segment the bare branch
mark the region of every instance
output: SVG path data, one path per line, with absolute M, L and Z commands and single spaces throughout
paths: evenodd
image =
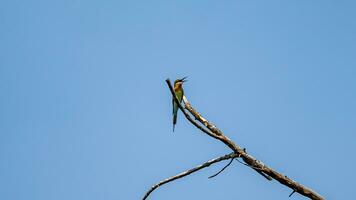
M 232 161 L 233 163 L 234 158 L 231 158 L 230 162 L 220 170 L 220 171 L 209 177 L 207 178 L 212 178 L 218 175 L 222 172 L 230 165 L 231 165 Z
M 233 160 L 234 158 L 238 157 L 238 155 L 234 153 L 231 153 L 214 159 L 212 159 L 200 165 L 176 175 L 161 181 L 151 187 L 149 191 L 147 191 L 142 200 L 145 200 L 154 190 L 163 185 L 170 182 L 180 178 L 182 178 L 190 174 L 200 170 L 204 168 L 209 167 L 210 165 L 224 160 L 231 159 Z
M 197 122 L 193 120 L 190 116 L 183 108 L 180 104 L 176 96 L 172 87 L 169 79 L 165 80 L 175 100 L 179 106 L 180 110 L 184 113 L 185 117 L 194 125 L 201 130 L 206 133 L 210 136 L 221 141 L 231 149 L 238 155 L 253 169 L 257 171 L 261 174 L 264 174 L 269 176 L 276 180 L 282 184 L 288 187 L 302 195 L 308 197 L 312 199 L 321 200 L 325 199 L 322 196 L 310 189 L 298 183 L 284 175 L 274 170 L 245 152 L 242 148 L 235 144 L 232 140 L 227 137 L 213 124 L 208 121 L 204 118 L 191 106 L 186 97 L 183 98 L 185 104 L 185 108 L 194 116 L 194 118 L 204 125 L 209 131 L 200 126 Z

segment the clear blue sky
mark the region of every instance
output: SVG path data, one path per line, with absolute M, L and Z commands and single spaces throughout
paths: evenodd
M 205 117 L 213 122 L 239 145 L 271 167 L 312 188 L 328 199 L 354 199 L 356 158 L 355 153 L 356 115 L 356 3 L 352 1 L 181 1 L 83 1 L 79 0 L 57 1 L 32 1 L 4 0 L 0 7 L 0 178 L 0 200 L 123 200 L 140 199 L 152 184 L 210 159 L 231 152 L 228 148 L 200 132 L 179 115 L 175 133 L 172 133 L 171 98 L 164 80 L 190 76 L 184 90 L 190 101 Z M 162 187 L 152 193 L 151 200 L 206 199 L 287 199 L 291 190 L 275 181 L 268 182 L 248 168 L 235 161 L 224 173 L 213 179 L 206 178 L 221 169 L 225 163 L 221 163 L 188 177 Z M 306 199 L 296 193 L 291 199 Z

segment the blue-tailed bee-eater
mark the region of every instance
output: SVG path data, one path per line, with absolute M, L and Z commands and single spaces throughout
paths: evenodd
M 184 80 L 188 77 L 183 77 L 185 78 L 175 80 L 174 85 L 174 91 L 178 99 L 179 103 L 181 103 L 183 99 L 184 93 L 183 86 L 182 88 L 183 83 L 187 81 L 188 80 Z M 175 125 L 177 121 L 177 115 L 179 107 L 178 106 L 176 102 L 173 97 L 172 101 L 173 105 L 173 133 L 174 131 Z

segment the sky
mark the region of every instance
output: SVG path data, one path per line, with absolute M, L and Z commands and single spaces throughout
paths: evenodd
M 111 0 L 97 1 L 68 0 L 60 1 L 30 0 L 6 0 L 1 2 L 0 17 L 0 200 L 117 200 L 140 199 L 153 184 L 214 158 L 232 152 L 229 148 L 196 129 L 179 113 L 176 129 L 172 134 L 172 113 L 170 93 L 165 82 L 166 77 L 174 80 L 187 75 L 189 80 L 184 86 L 185 93 L 191 104 L 206 118 L 215 124 L 230 138 L 249 153 L 269 166 L 319 193 L 327 199 L 350 199 L 354 197 L 356 158 L 354 154 L 356 126 L 356 20 L 356 1 L 303 0 L 237 1 L 115 1 Z M 149 200 L 206 199 L 307 199 L 297 193 L 288 198 L 292 190 L 276 181 L 269 182 L 249 168 L 235 161 L 220 175 L 212 179 L 207 178 L 221 169 L 229 161 L 225 161 L 159 188 L 150 195 Z

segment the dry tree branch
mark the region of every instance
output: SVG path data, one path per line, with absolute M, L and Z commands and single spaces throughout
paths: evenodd
M 212 175 L 208 177 L 209 179 L 214 177 L 218 175 L 222 172 L 229 166 L 230 166 L 234 159 L 235 158 L 231 158 L 230 162 L 225 166 L 218 172 L 213 175 Z
M 221 141 L 236 153 L 240 157 L 252 168 L 259 172 L 261 175 L 263 174 L 276 180 L 282 184 L 290 188 L 294 191 L 304 196 L 317 200 L 323 200 L 324 198 L 320 195 L 312 190 L 298 183 L 284 175 L 274 170 L 245 152 L 242 148 L 237 145 L 230 139 L 224 135 L 222 131 L 221 131 L 213 124 L 208 121 L 204 118 L 191 106 L 186 97 L 183 98 L 185 107 L 195 118 L 197 120 L 205 126 L 208 130 L 202 127 L 195 121 L 194 121 L 179 102 L 175 94 L 172 86 L 169 79 L 167 79 L 166 82 L 172 94 L 174 99 L 178 105 L 180 110 L 184 113 L 185 117 L 194 125 L 201 130 L 206 133 L 210 136 Z
M 232 143 L 228 143 L 221 139 L 222 136 L 229 140 L 227 137 L 223 136 L 222 132 L 214 125 L 210 123 L 197 112 L 190 104 L 185 96 L 183 96 L 183 100 L 185 104 L 185 108 L 195 117 L 195 119 L 202 123 L 209 130 L 207 130 L 194 120 L 191 117 L 185 110 L 179 102 L 172 86 L 168 78 L 166 81 L 171 92 L 172 96 L 174 96 L 174 100 L 176 101 L 178 106 L 188 120 L 195 126 L 210 136 L 223 142 L 233 150 L 239 147 Z M 272 180 L 273 179 L 269 176 L 265 174 L 260 170 L 257 168 L 250 165 L 252 169 L 256 171 L 268 180 Z M 239 154 L 239 153 L 235 151 L 235 153 Z M 245 152 L 245 148 L 243 151 Z M 244 162 L 248 163 L 247 161 Z
M 217 158 L 212 159 L 200 165 L 188 170 L 176 175 L 161 181 L 151 187 L 149 191 L 147 191 L 142 200 L 145 200 L 154 190 L 163 185 L 170 182 L 180 178 L 182 178 L 190 174 L 200 170 L 204 168 L 211 166 L 209 165 L 225 160 L 230 159 L 234 160 L 233 159 L 239 156 L 235 153 L 231 153 Z

